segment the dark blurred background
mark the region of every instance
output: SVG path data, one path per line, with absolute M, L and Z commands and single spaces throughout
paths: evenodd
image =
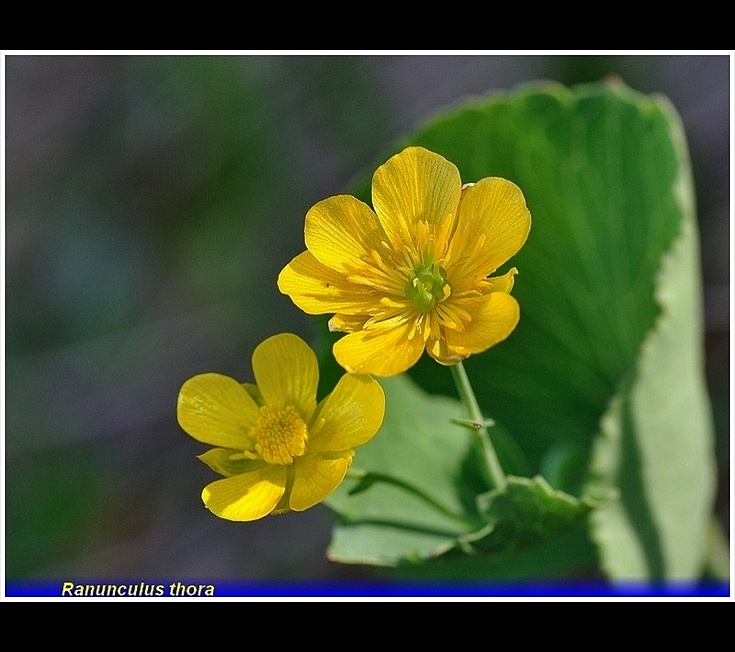
M 302 313 L 276 289 L 276 274 L 303 247 L 303 219 L 310 206 L 324 197 L 348 190 L 353 181 L 372 171 L 395 140 L 435 112 L 463 99 L 545 78 L 571 85 L 615 74 L 638 91 L 668 95 L 683 119 L 691 152 L 700 223 L 706 323 L 706 370 L 716 427 L 719 478 L 718 515 L 729 529 L 730 385 L 730 55 L 549 56 L 532 55 L 240 56 L 5 55 L 5 568 L 7 579 L 156 578 L 322 579 L 364 576 L 369 570 L 333 565 L 323 557 L 330 538 L 331 515 L 325 507 L 242 525 L 219 520 L 204 509 L 199 492 L 215 475 L 194 457 L 206 449 L 182 432 L 175 420 L 176 395 L 184 379 L 201 372 L 216 371 L 250 382 L 250 354 L 263 338 L 288 329 L 310 339 L 323 323 Z

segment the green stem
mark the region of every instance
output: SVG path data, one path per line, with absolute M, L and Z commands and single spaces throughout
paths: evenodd
M 462 362 L 450 366 L 453 377 L 461 401 L 465 407 L 469 418 L 473 423 L 472 430 L 481 449 L 486 463 L 488 476 L 494 487 L 500 490 L 504 489 L 506 485 L 506 477 L 493 446 L 486 427 L 483 425 L 485 421 Z
M 386 474 L 364 471 L 357 469 L 348 469 L 346 477 L 351 479 L 362 480 L 366 479 L 372 482 L 381 482 L 393 485 L 402 489 L 412 494 L 426 503 L 444 515 L 465 525 L 469 524 L 473 526 L 473 522 L 469 520 L 451 512 L 444 506 L 416 487 L 404 481 Z

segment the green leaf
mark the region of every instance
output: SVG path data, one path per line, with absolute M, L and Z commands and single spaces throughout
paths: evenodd
M 474 461 L 471 432 L 451 422 L 463 415 L 459 402 L 443 397 L 429 397 L 406 376 L 380 380 L 386 394 L 386 414 L 383 427 L 372 440 L 358 450 L 353 465 L 357 478 L 346 480 L 327 500 L 327 505 L 340 515 L 341 524 L 337 527 L 328 554 L 335 561 L 388 565 L 429 557 L 453 544 L 459 536 L 477 529 L 480 523 L 474 504 L 474 497 L 483 490 L 480 473 Z M 397 482 L 386 482 L 385 477 L 396 478 Z
M 697 317 L 700 298 L 697 270 L 697 251 L 692 222 L 687 219 L 673 249 L 665 256 L 656 293 L 663 312 L 642 347 L 635 376 L 626 388 L 615 396 L 602 421 L 603 437 L 595 443 L 592 467 L 591 489 L 615 487 L 620 490 L 620 500 L 606 503 L 593 518 L 593 525 L 603 549 L 602 562 L 608 573 L 614 577 L 633 578 L 643 577 L 689 579 L 701 572 L 707 551 L 714 483 L 712 461 L 714 455 L 708 402 L 701 373 L 702 365 L 699 356 L 700 329 Z
M 582 578 L 597 577 L 597 552 L 586 534 L 587 523 L 580 523 L 534 545 L 522 548 L 512 553 L 486 555 L 480 554 L 442 555 L 428 563 L 407 564 L 384 571 L 392 577 L 414 580 L 418 579 L 460 581 L 507 581 L 512 580 Z
M 591 518 L 589 534 L 597 546 L 602 570 L 613 578 L 698 578 L 703 570 L 713 498 L 713 437 L 702 369 L 701 290 L 692 183 L 680 119 L 665 99 L 642 96 L 620 83 L 565 88 L 554 84 L 539 84 L 465 103 L 430 121 L 394 149 L 417 143 L 443 155 L 458 166 L 464 183 L 495 175 L 510 179 L 522 188 L 534 221 L 527 244 L 498 274 L 512 264 L 520 270 L 513 291 L 521 307 L 520 325 L 506 341 L 464 363 L 481 407 L 518 448 L 513 457 L 528 466 L 528 475 L 544 473 L 555 489 L 574 496 L 590 495 L 604 499 Z M 571 563 L 553 537 L 512 557 L 516 573 L 555 572 Z M 403 407 L 389 412 L 377 441 L 392 438 L 396 428 L 402 432 L 401 448 L 437 429 Z M 447 371 L 425 357 L 411 372 L 412 379 L 432 394 L 455 394 Z M 446 468 L 440 464 L 427 473 L 445 496 L 457 496 L 458 454 Z M 341 525 L 334 532 L 338 549 L 348 540 L 367 559 L 378 531 L 346 533 Z M 482 556 L 461 564 L 492 576 L 500 568 Z M 579 527 L 565 532 L 590 561 L 587 534 Z M 420 556 L 442 547 L 438 536 L 416 548 Z M 401 466 L 407 458 L 401 452 L 398 459 L 376 460 L 376 473 L 385 465 Z M 396 511 L 397 505 L 373 505 L 376 522 L 383 506 Z M 356 194 L 369 202 L 368 182 Z M 377 486 L 353 498 L 367 501 Z M 545 550 L 544 564 L 536 564 L 534 555 Z M 426 569 L 439 571 L 439 559 Z M 404 545 L 396 536 L 394 553 Z M 387 393 L 388 406 L 398 400 Z
M 524 478 L 509 476 L 505 487 L 501 490 L 495 490 L 478 496 L 478 504 L 488 524 L 476 532 L 459 537 L 455 550 L 473 554 L 512 553 L 541 542 L 582 520 L 592 510 L 592 504 L 559 491 L 555 491 L 542 477 Z
M 614 578 L 693 578 L 701 574 L 713 497 L 713 437 L 702 369 L 702 326 L 700 277 L 692 185 L 683 132 L 678 118 L 666 99 L 645 97 L 618 83 L 587 85 L 570 90 L 554 84 L 537 85 L 467 104 L 431 122 L 408 140 L 442 154 L 458 165 L 464 182 L 496 174 L 510 179 L 522 187 L 534 220 L 525 248 L 509 262 L 520 270 L 513 292 L 521 307 L 521 323 L 507 341 L 467 361 L 466 368 L 484 412 L 503 425 L 520 446 L 535 473 L 551 467 L 563 469 L 561 489 L 577 495 L 587 492 L 620 495 L 593 517 L 591 533 L 599 547 L 604 571 Z M 444 379 L 424 360 L 411 374 L 430 391 L 449 391 Z
M 510 476 L 503 491 L 485 493 L 471 433 L 457 416 L 463 411 L 458 401 L 426 395 L 406 376 L 381 380 L 386 394 L 386 422 L 377 436 L 359 450 L 354 465 L 357 471 L 328 498 L 327 505 L 340 515 L 328 553 L 333 561 L 388 566 L 402 566 L 422 563 L 442 557 L 442 568 L 447 569 L 447 561 L 467 552 L 482 553 L 486 576 L 498 572 L 493 566 L 497 559 L 543 542 L 571 527 L 587 515 L 591 505 L 553 489 L 540 477 L 530 479 Z

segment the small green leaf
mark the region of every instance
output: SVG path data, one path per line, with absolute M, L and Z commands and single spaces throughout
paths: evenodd
M 470 534 L 459 537 L 455 550 L 475 554 L 509 554 L 537 544 L 582 520 L 592 510 L 592 504 L 559 491 L 555 491 L 542 477 L 524 478 L 509 476 L 505 489 L 492 491 L 478 496 L 478 505 L 487 522 L 483 528 Z

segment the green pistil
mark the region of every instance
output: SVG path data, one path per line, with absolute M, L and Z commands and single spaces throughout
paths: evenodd
M 405 288 L 406 297 L 413 301 L 416 307 L 423 312 L 428 312 L 432 310 L 437 302 L 441 302 L 449 296 L 450 286 L 446 277 L 446 270 L 440 265 L 434 263 L 428 266 L 419 268 L 413 271 Z

